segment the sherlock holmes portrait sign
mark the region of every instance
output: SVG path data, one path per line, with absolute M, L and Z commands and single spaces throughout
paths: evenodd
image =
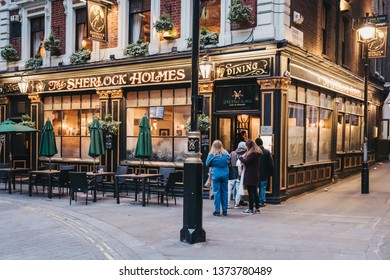
M 87 14 L 88 18 L 87 31 L 87 36 L 89 39 L 103 42 L 107 42 L 108 33 L 107 28 L 107 11 L 108 11 L 107 7 L 99 3 L 92 1 L 87 1 Z

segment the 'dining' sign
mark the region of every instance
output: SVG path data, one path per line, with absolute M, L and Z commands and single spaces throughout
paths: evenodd
M 248 61 L 242 61 L 223 63 L 220 64 L 217 69 L 219 79 L 220 78 L 234 77 L 245 76 L 269 76 L 271 73 L 271 58 L 265 58 L 261 59 Z

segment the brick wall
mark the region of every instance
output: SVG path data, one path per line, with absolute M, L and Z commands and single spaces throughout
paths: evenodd
M 339 0 L 330 0 L 326 1 L 329 7 L 329 21 L 327 26 L 328 34 L 326 48 L 326 54 L 322 54 L 322 20 L 323 0 L 317 1 L 291 0 L 291 11 L 290 24 L 304 33 L 304 49 L 320 57 L 323 57 L 332 61 L 332 62 L 340 64 L 341 52 L 340 38 L 337 37 L 339 26 L 341 27 L 343 16 L 348 18 L 352 25 L 352 19 L 358 19 L 364 16 L 367 11 L 371 14 L 371 0 L 366 0 L 350 2 L 351 6 L 351 11 L 342 14 L 339 10 Z M 351 72 L 362 74 L 361 60 L 360 57 L 360 47 L 357 42 L 355 31 L 351 30 L 350 46 L 350 59 L 348 67 Z M 294 11 L 299 12 L 304 18 L 303 24 L 298 25 L 293 22 L 293 15 Z
M 179 0 L 161 0 L 160 3 L 160 14 L 165 13 L 170 14 L 172 20 L 174 25 L 174 28 L 176 32 L 176 37 L 178 38 L 180 37 L 181 21 L 181 1 Z
M 116 4 L 117 5 L 112 5 L 111 9 L 112 10 L 108 12 L 108 42 L 106 43 L 101 43 L 100 46 L 101 49 L 113 48 L 117 47 L 118 43 L 118 5 Z
M 52 24 L 52 31 L 55 37 L 60 40 L 61 55 L 62 53 L 63 55 L 66 51 L 66 18 L 65 11 L 62 0 L 55 0 L 53 1 L 52 2 L 52 12 L 51 16 Z

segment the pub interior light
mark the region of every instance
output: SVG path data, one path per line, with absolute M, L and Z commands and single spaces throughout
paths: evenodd
M 359 40 L 366 42 L 375 39 L 376 31 L 376 25 L 368 20 L 368 15 L 367 13 L 366 18 L 364 18 L 364 23 L 358 28 Z

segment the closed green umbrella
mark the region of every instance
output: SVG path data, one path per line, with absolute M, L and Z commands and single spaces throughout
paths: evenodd
M 140 158 L 142 161 L 146 158 L 147 158 L 151 157 L 152 153 L 151 131 L 148 116 L 147 118 L 146 113 L 142 118 L 142 119 L 139 126 L 140 128 L 136 148 L 134 155 L 136 158 Z
M 51 157 L 58 153 L 58 152 L 55 139 L 55 135 L 54 133 L 52 124 L 50 120 L 48 119 L 45 124 L 42 130 L 42 134 L 41 136 L 39 150 L 39 156 L 49 157 L 49 164 L 51 170 Z
M 95 170 L 95 158 L 105 154 L 103 135 L 102 127 L 97 117 L 94 117 L 92 123 L 90 127 L 90 144 L 89 148 L 88 155 L 94 158 L 94 166 L 93 170 Z

